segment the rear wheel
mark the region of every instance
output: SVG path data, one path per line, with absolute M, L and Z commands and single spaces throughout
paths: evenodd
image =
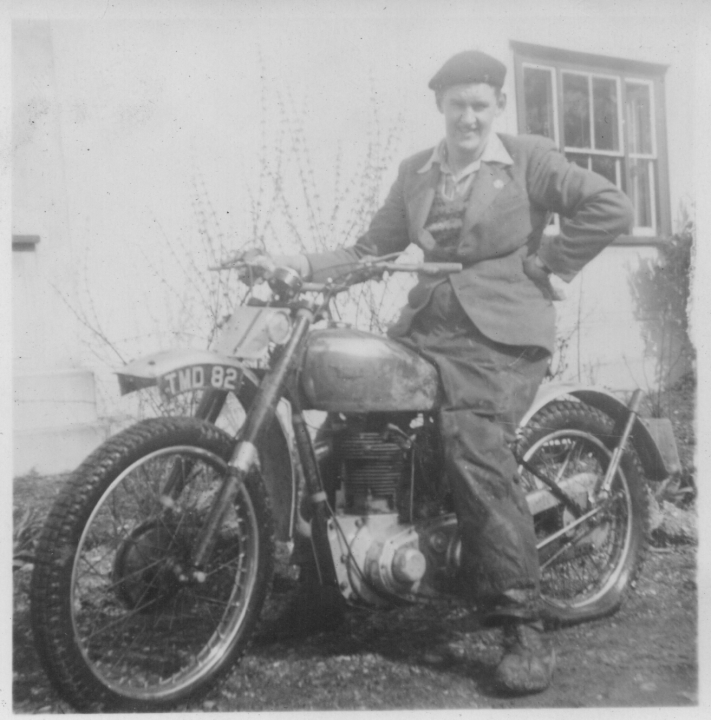
M 616 611 L 640 568 L 645 549 L 649 522 L 649 492 L 634 451 L 625 453 L 608 493 L 599 492 L 617 440 L 613 421 L 603 413 L 580 402 L 557 401 L 542 409 L 523 430 L 517 453 L 523 462 L 519 470 L 534 516 L 534 525 L 538 542 L 544 612 L 548 618 L 560 623 L 569 624 L 608 615 Z M 546 477 L 574 500 L 575 507 L 567 508 L 557 501 L 542 479 Z
M 37 648 L 50 678 L 64 698 L 79 710 L 99 712 L 107 709 L 160 710 L 205 688 L 235 661 L 245 647 L 256 622 L 271 579 L 273 563 L 273 523 L 267 494 L 259 476 L 253 473 L 241 486 L 234 504 L 226 514 L 202 579 L 190 579 L 187 571 L 191 550 L 225 474 L 235 440 L 209 423 L 189 418 L 163 418 L 143 421 L 106 442 L 80 466 L 54 505 L 40 539 L 32 585 L 32 620 Z

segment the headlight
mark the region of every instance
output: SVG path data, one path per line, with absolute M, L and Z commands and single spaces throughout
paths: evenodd
M 284 312 L 275 312 L 270 315 L 267 324 L 267 333 L 270 341 L 276 344 L 284 344 L 288 339 L 290 335 L 292 327 L 292 323 L 290 317 Z

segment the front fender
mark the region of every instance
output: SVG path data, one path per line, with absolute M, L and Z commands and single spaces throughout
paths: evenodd
M 196 366 L 219 366 L 236 369 L 241 380 L 233 388 L 195 387 L 190 389 L 211 392 L 232 392 L 246 412 L 256 397 L 260 379 L 238 359 L 230 356 L 205 350 L 175 349 L 149 355 L 127 364 L 117 371 L 121 393 L 126 394 L 144 388 L 165 386 L 163 379 Z M 288 405 L 284 400 L 277 408 L 276 418 L 263 433 L 258 448 L 262 477 L 271 499 L 277 541 L 287 541 L 292 539 L 296 520 L 296 475 L 290 443 L 288 410 L 283 406 Z M 219 416 L 214 423 L 233 434 L 238 434 L 239 426 L 223 427 Z
M 532 405 L 520 423 L 520 427 L 524 427 L 538 412 L 553 401 L 564 398 L 575 399 L 600 410 L 613 419 L 616 424 L 615 433 L 620 434 L 629 415 L 628 407 L 614 395 L 605 389 L 568 383 L 548 383 L 540 387 Z M 652 421 L 644 418 L 638 418 L 632 430 L 631 441 L 639 457 L 646 477 L 652 480 L 659 481 L 666 479 L 670 474 L 679 470 L 678 455 L 674 452 L 662 453 L 650 430 L 652 426 Z M 669 436 L 668 430 L 664 435 Z M 671 438 L 673 445 L 673 432 Z
M 122 395 L 144 388 L 159 385 L 162 378 L 167 378 L 187 368 L 201 365 L 230 367 L 241 373 L 244 369 L 244 363 L 233 357 L 207 350 L 185 349 L 173 349 L 155 353 L 131 362 L 115 372 L 118 376 L 120 390 Z M 187 387 L 190 391 L 203 388 Z M 229 390 L 233 388 L 213 388 Z

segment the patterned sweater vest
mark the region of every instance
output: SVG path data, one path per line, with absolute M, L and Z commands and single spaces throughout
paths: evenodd
M 433 261 L 451 261 L 456 259 L 456 254 L 459 244 L 465 209 L 468 202 L 471 188 L 464 196 L 450 200 L 445 199 L 438 189 L 436 193 L 424 228 L 431 234 L 436 243 L 435 248 L 431 251 L 429 259 Z

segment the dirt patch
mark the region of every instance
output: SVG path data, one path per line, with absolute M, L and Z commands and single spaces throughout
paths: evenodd
M 696 553 L 693 544 L 653 549 L 634 590 L 619 613 L 610 618 L 550 633 L 558 652 L 559 664 L 552 688 L 540 695 L 512 700 L 497 698 L 491 684 L 493 669 L 500 656 L 497 631 L 481 629 L 469 614 L 457 606 L 440 605 L 385 612 L 350 611 L 342 627 L 298 641 L 267 642 L 260 634 L 241 663 L 200 701 L 182 706 L 182 710 L 233 711 L 371 709 L 502 708 L 633 706 L 683 706 L 697 703 L 697 614 Z M 23 564 L 14 575 L 13 693 L 14 711 L 20 713 L 59 713 L 72 711 L 57 696 L 46 679 L 32 644 L 28 598 L 31 564 Z M 22 478 L 15 483 L 16 522 L 28 507 L 38 508 L 38 521 L 60 485 L 54 478 Z M 294 592 L 295 583 L 284 567 L 267 608 L 267 617 L 277 617 Z

